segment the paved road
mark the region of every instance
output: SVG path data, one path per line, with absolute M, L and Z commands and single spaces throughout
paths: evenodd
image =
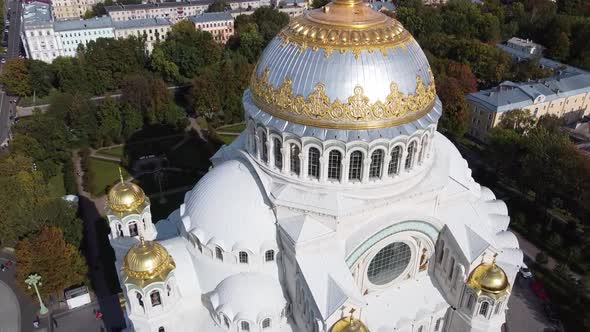
M 509 332 L 543 332 L 550 331 L 550 325 L 545 315 L 541 300 L 534 294 L 530 288 L 531 279 L 527 279 L 517 276 L 508 305 L 509 308 L 506 319 Z
M 21 46 L 20 32 L 21 26 L 22 5 L 20 1 L 9 1 L 9 11 L 5 11 L 5 15 L 10 14 L 10 25 L 8 35 L 8 39 L 7 58 L 10 59 L 20 56 Z M 11 116 L 15 116 L 15 107 L 16 97 L 6 96 L 4 91 L 0 91 L 1 94 L 0 99 L 0 146 L 7 144 L 7 143 L 11 136 L 10 125 L 11 127 Z
M 1 301 L 0 310 L 0 331 L 5 332 L 20 332 L 20 309 L 18 301 L 16 296 L 12 290 L 7 284 L 0 280 L 0 297 Z

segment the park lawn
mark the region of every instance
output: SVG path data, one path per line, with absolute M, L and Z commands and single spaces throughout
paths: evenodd
M 63 173 L 59 172 L 57 175 L 49 179 L 48 184 L 48 188 L 51 196 L 54 197 L 61 197 L 65 196 L 66 192 L 65 193 L 64 180 Z
M 243 132 L 246 128 L 246 124 L 244 123 L 237 123 L 235 124 L 225 125 L 217 128 L 216 131 L 227 132 L 239 133 Z
M 102 196 L 105 192 L 106 188 L 119 180 L 119 164 L 111 161 L 101 160 L 94 158 L 90 158 L 90 164 L 89 166 L 93 172 L 95 176 L 95 180 L 96 190 L 92 194 L 96 196 Z M 122 168 L 121 168 L 124 178 L 128 177 L 128 173 Z
M 96 153 L 100 155 L 110 156 L 115 157 L 122 158 L 124 154 L 124 146 L 122 145 L 117 147 L 102 149 L 97 151 Z
M 230 135 L 218 134 L 219 136 L 225 144 L 230 144 L 239 136 L 234 135 Z

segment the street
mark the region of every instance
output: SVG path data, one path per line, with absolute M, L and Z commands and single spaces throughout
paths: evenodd
M 20 36 L 22 6 L 20 1 L 9 1 L 9 10 L 8 11 L 5 5 L 5 21 L 10 14 L 10 25 L 8 35 L 7 59 L 17 58 L 20 54 L 21 50 L 20 47 L 21 43 Z M 0 92 L 0 146 L 6 146 L 11 137 L 11 123 L 15 116 L 17 98 L 13 96 L 7 96 L 3 88 Z
M 531 279 L 524 279 L 519 274 L 516 278 L 508 304 L 509 309 L 506 316 L 506 322 L 509 332 L 541 332 L 550 331 L 551 326 L 546 317 L 543 307 L 543 302 L 533 292 L 530 287 Z

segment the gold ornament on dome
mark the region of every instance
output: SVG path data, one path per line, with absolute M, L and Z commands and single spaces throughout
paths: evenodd
M 282 45 L 293 44 L 299 46 L 301 52 L 308 47 L 315 51 L 322 49 L 325 56 L 329 56 L 334 50 L 344 53 L 350 50 L 357 59 L 361 51 L 372 52 L 379 49 L 386 56 L 388 48 L 404 47 L 413 40 L 411 34 L 396 20 L 373 10 L 359 2 L 334 1 L 320 9 L 313 10 L 295 19 L 283 30 L 278 35 L 283 41 Z
M 467 286 L 474 290 L 478 296 L 482 294 L 497 299 L 507 295 L 510 289 L 510 284 L 505 273 L 496 263 L 496 255 L 491 263 L 484 263 L 482 257 L 482 263 L 475 268 L 470 274 L 466 282 Z
M 259 78 L 254 72 L 250 87 L 255 104 L 269 114 L 292 122 L 326 128 L 345 129 L 368 129 L 388 127 L 412 121 L 428 113 L 435 103 L 436 93 L 433 75 L 429 70 L 430 83 L 427 87 L 420 76 L 416 76 L 416 86 L 415 93 L 406 95 L 401 92 L 395 82 L 390 82 L 390 94 L 382 101 L 371 102 L 365 94 L 362 86 L 358 85 L 354 88 L 350 97 L 343 101 L 336 99 L 332 103 L 326 93 L 326 87 L 324 83 L 316 83 L 312 91 L 306 98 L 301 95 L 295 96 L 291 87 L 292 83 L 291 79 L 286 77 L 278 88 L 274 88 L 269 82 L 269 71 L 267 67 Z
M 164 281 L 168 275 L 175 267 L 175 263 L 164 247 L 156 241 L 144 241 L 143 237 L 140 237 L 140 242 L 131 247 L 125 256 L 121 270 L 125 278 L 124 282 L 136 285 L 142 287 L 150 283 Z
M 130 182 L 124 182 L 120 168 L 119 167 L 120 182 L 114 185 L 109 191 L 107 195 L 107 206 L 112 210 L 120 213 L 131 212 L 135 211 L 146 202 L 146 198 L 145 194 L 141 188 L 135 184 Z

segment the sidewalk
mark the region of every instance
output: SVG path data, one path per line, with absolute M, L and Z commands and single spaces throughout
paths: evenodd
M 509 229 L 517 238 L 521 249 L 526 257 L 534 262 L 538 253 L 543 251 L 537 247 L 532 243 L 523 237 L 523 236 L 513 229 Z M 552 257 L 548 255 L 548 262 L 546 267 L 552 270 L 558 265 L 557 260 Z

